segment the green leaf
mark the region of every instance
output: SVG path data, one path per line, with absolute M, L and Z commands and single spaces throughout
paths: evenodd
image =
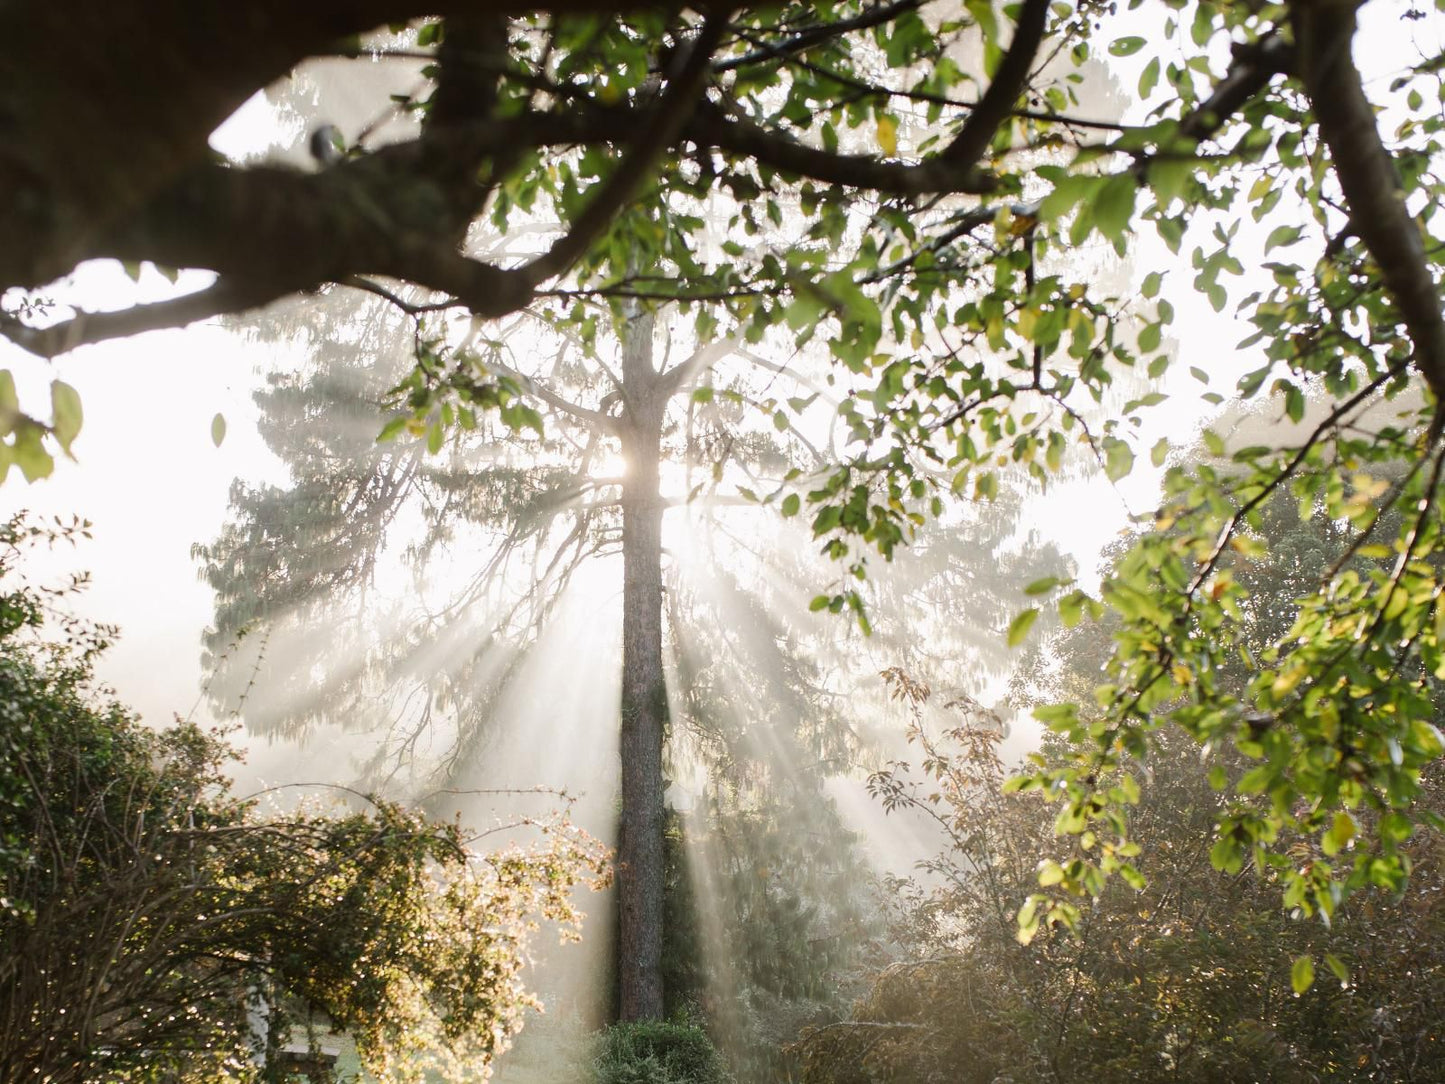
M 1323 834 L 1322 848 L 1327 855 L 1333 856 L 1346 847 L 1357 833 L 1356 823 L 1348 812 L 1341 810 L 1336 812 L 1329 830 Z
M 1134 462 L 1134 453 L 1126 442 L 1117 438 L 1107 437 L 1103 441 L 1103 448 L 1105 456 L 1105 472 L 1110 481 L 1118 481 L 1131 473 Z
M 83 413 L 79 394 L 72 386 L 60 380 L 54 380 L 51 386 L 52 408 L 52 431 L 63 452 L 72 459 L 71 444 L 80 431 L 83 419 Z
M 1305 398 L 1303 392 L 1293 384 L 1289 384 L 1285 387 L 1286 407 L 1286 413 L 1293 422 L 1300 422 L 1303 418 L 1305 411 Z
M 1027 636 L 1039 616 L 1039 608 L 1029 608 L 1019 613 L 1010 623 L 1007 633 L 1007 643 L 1010 648 L 1017 647 Z
M 891 116 L 885 113 L 878 116 L 877 121 L 877 136 L 879 146 L 885 156 L 894 157 L 897 153 L 897 121 Z
M 1029 596 L 1035 596 L 1044 594 L 1059 586 L 1072 582 L 1055 576 L 1049 576 L 1031 582 L 1024 589 L 1024 593 Z
M 53 473 L 54 459 L 42 444 L 44 429 L 32 421 L 26 420 L 16 425 L 14 441 L 11 451 L 15 465 L 19 466 L 26 480 L 32 483 Z
M 18 396 L 15 385 L 13 375 L 9 370 L 0 370 L 0 434 L 7 434 L 12 430 L 19 416 Z
M 1100 189 L 1092 204 L 1095 226 L 1107 239 L 1116 240 L 1122 237 L 1128 226 L 1133 213 L 1137 189 L 1137 182 L 1132 172 L 1113 175 Z
M 1324 958 L 1327 966 L 1339 981 L 1342 987 L 1348 987 L 1350 983 L 1350 973 L 1348 968 L 1338 956 L 1332 953 L 1327 953 Z
M 214 445 L 219 448 L 225 439 L 227 428 L 227 423 L 222 413 L 217 412 L 214 416 L 211 422 L 210 431 L 211 438 Z
M 1276 247 L 1292 245 L 1298 241 L 1303 233 L 1303 227 L 1283 225 L 1276 228 L 1270 233 L 1266 241 L 1264 250 L 1266 255 Z
M 1305 955 L 1296 958 L 1291 969 L 1291 985 L 1296 995 L 1302 995 L 1313 985 L 1315 976 L 1314 962 L 1311 956 Z
M 1245 375 L 1238 382 L 1238 390 L 1242 398 L 1248 398 L 1256 394 L 1271 371 L 1271 366 L 1264 366 Z
M 795 493 L 791 493 L 786 496 L 781 503 L 780 509 L 781 513 L 784 517 L 790 517 L 796 515 L 800 509 L 801 503 L 799 495 Z
M 1016 938 L 1022 945 L 1028 945 L 1037 934 L 1039 926 L 1038 907 L 1045 898 L 1039 895 L 1031 895 L 1020 908 L 1017 917 L 1017 925 Z
M 1232 875 L 1239 872 L 1243 865 L 1243 853 L 1238 843 L 1228 834 L 1218 839 L 1211 849 L 1210 857 L 1211 863 L 1216 870 Z
M 1040 218 L 1046 221 L 1052 221 L 1071 211 L 1080 201 L 1089 200 L 1102 186 L 1104 179 L 1093 175 L 1073 174 L 1061 177 L 1056 181 L 1054 189 L 1041 201 L 1039 212 Z
M 1150 162 L 1146 172 L 1148 183 L 1155 193 L 1161 208 L 1165 208 L 1177 197 L 1181 197 L 1188 183 L 1194 179 L 1197 163 L 1187 157 L 1166 159 L 1157 158 Z M 1178 229 L 1182 235 L 1183 225 L 1168 219 L 1160 219 L 1158 223 L 1161 231 Z M 1171 248 L 1177 252 L 1177 242 L 1171 242 Z
M 377 443 L 384 443 L 394 440 L 405 427 L 409 419 L 407 415 L 400 415 L 389 420 L 383 427 L 377 437 Z M 218 413 L 217 418 L 221 417 Z
M 1149 61 L 1140 77 L 1138 84 L 1138 95 L 1140 99 L 1147 98 L 1152 92 L 1158 81 L 1160 72 L 1160 62 L 1157 56 Z
M 1116 57 L 1125 57 L 1133 55 L 1142 49 L 1146 43 L 1146 39 L 1139 36 L 1128 36 L 1114 40 L 1109 47 L 1110 54 Z

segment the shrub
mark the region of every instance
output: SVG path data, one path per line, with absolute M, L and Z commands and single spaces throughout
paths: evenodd
M 595 1084 L 728 1084 L 730 1078 L 712 1041 L 702 1029 L 692 1025 L 655 1021 L 617 1024 L 604 1032 L 595 1063 Z

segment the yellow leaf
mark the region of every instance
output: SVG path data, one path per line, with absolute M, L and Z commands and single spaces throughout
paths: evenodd
M 1280 698 L 1289 694 L 1304 678 L 1308 672 L 1308 666 L 1303 664 L 1296 664 L 1285 669 L 1278 674 L 1271 685 L 1271 694 L 1276 698 Z
M 886 156 L 895 156 L 897 152 L 897 121 L 888 114 L 880 114 L 877 120 L 877 133 L 879 146 Z

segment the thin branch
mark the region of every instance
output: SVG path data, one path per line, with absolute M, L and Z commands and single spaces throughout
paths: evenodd
M 1445 445 L 1435 453 L 1431 473 L 1424 492 L 1418 503 L 1418 510 L 1387 583 L 1386 588 L 1380 600 L 1374 617 L 1369 626 L 1355 638 L 1355 643 L 1366 644 L 1374 642 L 1375 635 L 1384 621 L 1391 601 L 1409 565 L 1415 558 L 1415 547 L 1426 527 L 1438 492 L 1445 463 Z
M 1313 447 L 1333 425 L 1403 371 L 1405 363 L 1396 364 L 1368 384 L 1352 397 L 1336 406 L 1314 429 L 1305 441 L 1295 451 L 1283 468 L 1249 500 L 1240 507 L 1223 526 L 1212 550 L 1197 572 L 1186 591 L 1186 614 L 1192 606 L 1193 599 L 1199 589 L 1216 568 L 1230 540 L 1248 515 L 1266 501 L 1275 490 L 1293 475 Z
M 750 65 L 787 57 L 855 30 L 868 29 L 891 21 L 900 15 L 919 8 L 922 0 L 899 0 L 892 4 L 879 5 L 857 16 L 832 23 L 810 25 L 798 29 L 789 37 L 761 47 L 744 55 L 717 62 L 713 66 L 713 72 L 722 73 Z
M 293 284 L 263 285 L 243 284 L 221 279 L 208 288 L 165 301 L 139 305 L 112 312 L 78 312 L 74 317 L 44 328 L 30 327 L 11 314 L 0 314 L 0 334 L 25 350 L 42 358 L 51 359 L 80 347 L 152 331 L 178 328 L 221 315 L 236 313 L 260 307 L 295 290 Z
M 440 302 L 424 303 L 412 303 L 391 290 L 364 276 L 354 275 L 339 280 L 338 285 L 350 287 L 370 293 L 387 301 L 408 316 L 417 316 L 464 306 L 462 301 L 452 298 Z
M 487 370 L 515 380 L 528 392 L 535 395 L 552 407 L 586 424 L 598 426 L 610 432 L 615 432 L 618 424 L 617 419 L 600 411 L 584 407 L 572 402 L 551 389 L 544 382 L 535 380 L 499 361 L 488 360 L 482 363 Z
M 668 397 L 691 385 L 699 375 L 736 350 L 738 343 L 737 338 L 727 338 L 700 347 L 684 361 L 660 374 L 654 389 L 659 396 Z
M 797 61 L 796 66 L 866 96 L 896 98 L 912 102 L 968 110 L 976 109 L 981 102 L 970 102 L 935 93 L 879 86 L 828 68 L 805 61 Z M 1116 132 L 1121 134 L 1137 130 L 1137 127 L 1121 123 L 1074 117 L 1066 114 L 1026 109 L 1013 109 L 1012 115 L 1019 118 L 1059 124 L 1063 126 Z
M 685 135 L 728 152 L 751 157 L 780 171 L 821 181 L 893 195 L 916 195 L 946 192 L 983 195 L 997 188 L 997 180 L 937 156 L 912 164 L 886 161 L 872 155 L 835 153 L 803 144 L 781 132 L 769 130 L 735 110 L 726 111 L 715 103 L 705 102 Z

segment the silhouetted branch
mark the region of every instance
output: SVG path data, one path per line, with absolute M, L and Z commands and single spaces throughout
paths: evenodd
M 1355 27 L 1355 4 L 1331 0 L 1312 0 L 1290 4 L 1299 55 L 1298 68 L 1349 208 L 1349 222 L 1379 268 L 1387 290 L 1413 343 L 1413 362 L 1440 403 L 1445 402 L 1445 321 L 1442 317 L 1439 289 L 1428 265 L 1422 234 L 1405 204 L 1401 182 L 1393 160 L 1381 141 L 1374 110 L 1363 90 L 1360 74 L 1350 54 Z M 1430 432 L 1431 440 L 1439 437 L 1445 417 L 1438 406 Z
M 727 28 L 729 11 L 710 12 L 680 67 L 649 114 L 647 128 L 595 194 L 564 237 L 545 254 L 522 269 L 528 283 L 535 285 L 561 274 L 571 267 L 612 221 L 620 209 L 640 190 L 661 154 L 677 139 L 706 83 L 711 58 Z
M 1024 0 L 1020 8 L 1014 35 L 1007 52 L 989 86 L 956 138 L 940 156 L 954 165 L 972 169 L 983 156 L 999 128 L 1011 115 L 1025 87 L 1043 36 L 1050 7 L 1050 0 Z
M 102 312 L 78 312 L 74 317 L 43 328 L 30 327 L 13 315 L 0 314 L 0 335 L 33 354 L 49 359 L 83 346 L 135 335 L 150 331 L 179 328 L 214 317 L 258 308 L 292 291 L 285 287 L 270 288 L 265 284 L 238 283 L 222 279 L 210 287 L 166 301 L 137 305 L 123 310 Z

